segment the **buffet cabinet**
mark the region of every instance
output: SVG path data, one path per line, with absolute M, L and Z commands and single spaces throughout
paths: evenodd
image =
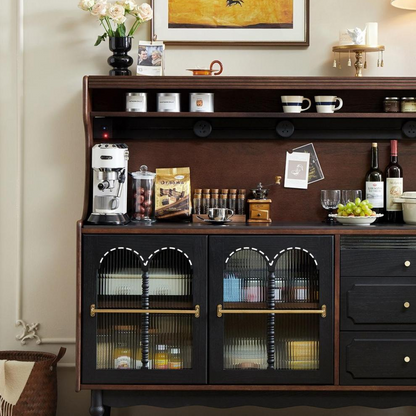
M 380 166 L 388 165 L 389 139 L 398 139 L 400 160 L 408 178 L 416 177 L 415 113 L 383 113 L 384 96 L 415 96 L 416 78 L 260 77 L 122 77 L 88 76 L 84 77 L 83 112 L 85 131 L 85 193 L 82 217 L 77 226 L 77 390 L 91 390 L 91 416 L 109 416 L 111 408 L 143 404 L 166 407 L 198 405 L 228 407 L 251 405 L 275 408 L 304 405 L 329 408 L 354 405 L 384 408 L 416 405 L 416 358 L 413 353 L 416 343 L 416 227 L 406 225 L 342 226 L 331 227 L 321 223 L 324 217 L 319 195 L 321 189 L 363 189 L 363 178 L 369 162 L 370 142 L 379 141 Z M 125 226 L 96 226 L 85 223 L 92 209 L 92 185 L 91 152 L 95 143 L 125 143 L 129 151 L 128 172 L 136 171 L 145 163 L 153 173 L 158 168 L 186 166 L 190 168 L 192 188 L 255 188 L 259 182 L 266 184 L 285 171 L 285 153 L 313 141 L 326 180 L 310 184 L 308 190 L 275 187 L 269 192 L 271 224 L 233 224 L 222 226 L 191 223 L 129 224 Z M 314 107 L 297 115 L 282 112 L 281 95 L 328 95 L 342 97 L 345 106 L 334 114 L 319 114 Z M 206 91 L 215 95 L 214 113 L 189 112 L 189 94 Z M 180 93 L 180 113 L 156 112 L 157 93 Z M 147 113 L 126 112 L 125 96 L 133 91 L 147 93 Z

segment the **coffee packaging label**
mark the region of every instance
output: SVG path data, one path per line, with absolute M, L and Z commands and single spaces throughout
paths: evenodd
M 185 167 L 183 168 L 170 168 L 156 169 L 155 192 L 155 216 L 159 219 L 186 219 L 190 217 L 191 213 L 190 192 L 191 192 L 190 175 L 190 167 Z

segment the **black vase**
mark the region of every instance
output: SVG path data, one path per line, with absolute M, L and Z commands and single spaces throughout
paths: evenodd
M 113 52 L 113 56 L 110 56 L 107 61 L 109 65 L 113 67 L 113 69 L 109 71 L 109 75 L 113 76 L 126 75 L 131 75 L 131 71 L 127 68 L 133 63 L 133 58 L 126 53 L 130 51 L 132 38 L 130 37 L 109 37 L 109 49 Z

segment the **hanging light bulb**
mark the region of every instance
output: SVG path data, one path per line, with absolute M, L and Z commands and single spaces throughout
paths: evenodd
M 416 10 L 416 0 L 391 0 L 391 5 L 398 8 L 410 10 Z

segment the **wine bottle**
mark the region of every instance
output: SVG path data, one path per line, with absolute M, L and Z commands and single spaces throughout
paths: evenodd
M 401 196 L 403 192 L 403 169 L 398 163 L 398 153 L 397 140 L 391 140 L 391 156 L 389 165 L 386 168 L 385 174 L 386 182 L 386 216 L 385 218 L 388 223 L 399 223 L 403 221 L 402 210 L 401 204 L 394 203 L 393 199 Z
M 365 197 L 373 206 L 372 210 L 378 213 L 382 213 L 384 210 L 384 190 L 383 173 L 379 169 L 379 156 L 378 147 L 377 143 L 372 143 L 371 154 L 371 165 L 370 170 L 366 173 L 365 193 Z

